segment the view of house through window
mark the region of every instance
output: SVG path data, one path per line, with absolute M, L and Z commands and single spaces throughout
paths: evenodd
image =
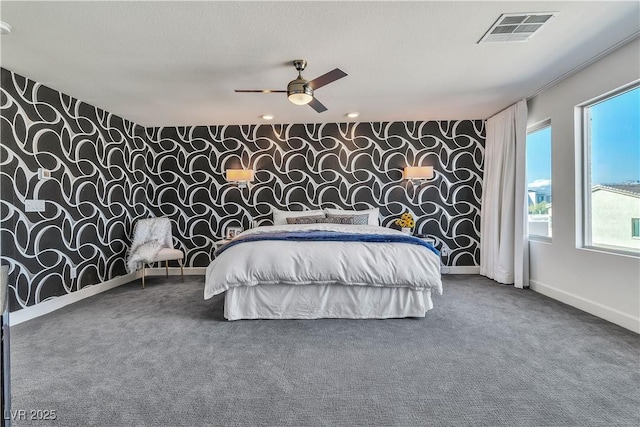
M 640 240 L 638 219 L 640 215 L 640 88 L 637 86 L 598 101 L 584 108 L 586 153 L 585 194 L 585 245 L 640 252 Z
M 528 201 L 528 227 L 530 236 L 537 236 L 552 237 L 552 196 L 551 173 L 551 127 L 550 122 L 546 122 L 529 130 L 526 141 L 526 158 Z

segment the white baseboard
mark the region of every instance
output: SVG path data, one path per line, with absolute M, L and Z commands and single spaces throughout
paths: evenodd
M 441 274 L 480 274 L 480 266 L 441 266 Z
M 27 307 L 9 314 L 10 326 L 13 326 L 51 312 L 78 301 L 108 290 L 128 283 L 141 277 L 141 273 L 137 272 L 128 274 L 94 285 L 86 286 L 79 290 L 74 292 L 47 300 L 35 305 Z
M 206 267 L 184 267 L 184 275 L 200 275 L 204 276 L 206 272 Z M 166 271 L 164 267 L 155 267 L 153 268 L 146 268 L 146 276 L 166 276 Z M 181 272 L 179 267 L 169 267 L 169 276 L 173 276 L 176 275 L 180 276 Z
M 569 292 L 546 285 L 536 281 L 530 280 L 530 288 L 534 291 L 579 309 L 630 330 L 636 333 L 640 333 L 640 319 L 593 301 L 584 298 Z
M 139 279 L 142 277 L 142 269 L 132 273 L 126 274 L 104 282 L 93 285 L 86 286 L 78 291 L 72 292 L 68 294 L 53 298 L 49 300 L 9 313 L 9 319 L 10 327 L 41 316 L 66 306 L 98 294 Z M 184 276 L 204 276 L 207 267 L 184 267 Z M 167 273 L 164 268 L 146 268 L 146 276 L 163 276 Z M 180 276 L 180 268 L 169 267 L 169 276 Z
M 444 274 L 480 274 L 480 266 L 443 266 L 441 273 Z M 206 272 L 206 267 L 184 267 L 184 275 L 199 275 L 204 276 Z M 152 268 L 146 268 L 146 276 L 166 276 L 166 271 L 164 267 L 154 267 Z M 170 267 L 168 272 L 169 276 L 181 275 L 180 268 Z
M 480 266 L 442 266 L 442 274 L 480 274 Z M 206 267 L 184 267 L 184 275 L 200 275 L 204 276 L 206 272 Z M 166 273 L 164 267 L 155 267 L 153 268 L 147 268 L 146 271 L 147 276 L 164 276 Z M 176 275 L 180 275 L 180 268 L 169 268 L 169 276 Z
M 442 274 L 480 274 L 480 266 L 442 266 Z M 184 275 L 200 275 L 204 276 L 206 272 L 206 267 L 184 267 Z M 166 273 L 164 267 L 154 268 L 147 268 L 146 272 L 148 276 L 164 276 Z M 169 275 L 180 275 L 180 268 L 169 268 Z
M 98 284 L 86 286 L 78 291 L 44 301 L 36 305 L 27 307 L 9 314 L 10 326 L 13 326 L 51 312 L 94 295 L 98 294 L 141 278 L 143 272 L 139 269 L 137 272 L 124 275 Z M 184 267 L 184 275 L 204 275 L 206 271 L 206 267 Z M 164 276 L 166 273 L 165 268 L 146 268 L 146 276 Z M 180 275 L 180 269 L 173 267 L 169 269 L 169 276 Z

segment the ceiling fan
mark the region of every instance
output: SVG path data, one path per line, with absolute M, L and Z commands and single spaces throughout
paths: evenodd
M 293 64 L 298 72 L 298 78 L 291 81 L 288 85 L 287 90 L 235 90 L 235 92 L 244 93 L 287 93 L 288 99 L 293 103 L 297 105 L 303 105 L 308 104 L 318 113 L 324 112 L 328 109 L 314 97 L 314 90 L 324 86 L 348 75 L 337 67 L 331 71 L 310 81 L 305 80 L 300 73 L 306 68 L 307 62 L 303 59 L 293 60 Z

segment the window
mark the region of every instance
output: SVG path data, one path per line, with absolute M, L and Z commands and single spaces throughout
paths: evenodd
M 632 233 L 631 237 L 636 239 L 640 239 L 640 218 L 632 218 Z
M 640 225 L 637 220 L 640 213 L 640 87 L 636 84 L 603 97 L 583 107 L 584 121 L 584 207 L 584 246 L 640 253 Z M 629 234 L 629 222 L 633 227 Z
M 526 141 L 526 157 L 528 208 L 528 227 L 530 236 L 552 237 L 552 193 L 551 170 L 551 129 L 550 120 L 529 128 Z

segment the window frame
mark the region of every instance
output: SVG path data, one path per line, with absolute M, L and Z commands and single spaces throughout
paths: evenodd
M 551 164 L 551 196 L 553 201 L 553 130 L 551 118 L 549 117 L 532 125 L 527 127 L 526 132 L 526 139 L 528 139 L 529 134 L 542 130 L 546 128 L 551 128 L 551 156 L 550 160 Z M 547 236 L 535 234 L 531 234 L 527 226 L 527 238 L 529 240 L 551 243 L 553 238 L 553 232 L 551 236 Z M 525 182 L 526 187 L 525 190 L 528 198 L 528 182 Z M 526 156 L 526 145 L 525 150 L 525 166 L 529 159 Z M 528 226 L 528 217 L 529 215 L 527 206 L 527 224 Z M 524 180 L 526 181 L 526 175 Z M 552 218 L 551 221 L 553 223 Z
M 632 217 L 631 220 L 631 238 L 634 239 L 640 239 L 640 218 Z M 638 235 L 634 235 L 634 231 L 638 230 Z
M 592 213 L 591 169 L 591 144 L 590 107 L 640 87 L 640 78 L 629 83 L 581 103 L 575 107 L 576 153 L 576 169 L 579 175 L 576 180 L 576 195 L 582 196 L 576 199 L 576 248 L 590 250 L 640 258 L 640 252 L 625 247 L 605 245 L 594 245 L 592 239 L 591 217 Z

